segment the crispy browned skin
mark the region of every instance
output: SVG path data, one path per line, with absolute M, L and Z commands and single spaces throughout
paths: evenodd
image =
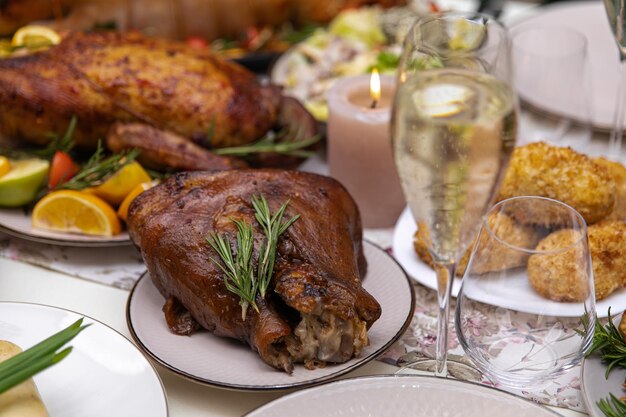
M 541 196 L 555 199 L 563 202 L 578 210 L 589 224 L 594 223 L 603 219 L 612 212 L 615 202 L 615 183 L 606 168 L 595 163 L 588 157 L 569 148 L 554 147 L 544 143 L 539 142 L 515 148 L 498 196 L 499 200 L 517 196 Z
M 221 157 L 172 132 L 161 130 L 142 123 L 118 123 L 113 124 L 107 135 L 106 142 L 108 149 L 115 152 L 136 148 L 141 152 L 138 158 L 142 165 L 155 169 L 162 169 L 167 168 L 179 171 L 196 170 L 224 170 L 242 168 L 247 166 L 245 162 L 237 158 Z
M 190 48 L 181 43 L 144 37 L 137 33 L 94 32 L 69 34 L 58 46 L 26 56 L 0 60 L 0 134 L 19 138 L 34 144 L 42 144 L 48 141 L 47 132 L 63 132 L 73 114 L 78 117 L 78 125 L 73 139 L 82 147 L 94 147 L 98 139 L 103 139 L 114 121 L 142 121 L 192 139 L 204 147 L 220 147 L 247 144 L 259 138 L 273 126 L 277 118 L 280 94 L 275 88 L 261 86 L 252 73 L 237 65 L 220 59 L 207 51 Z M 207 143 L 206 134 L 214 124 L 211 144 Z
M 607 219 L 626 220 L 626 167 L 618 162 L 609 160 L 602 157 L 594 158 L 594 162 L 607 168 L 610 176 L 614 179 L 616 186 L 616 203 L 614 209 L 608 217 Z
M 360 280 L 365 270 L 365 260 L 362 252 L 360 216 L 354 201 L 340 184 L 330 178 L 301 172 L 276 170 L 241 170 L 215 173 L 195 172 L 181 173 L 140 195 L 131 205 L 127 224 L 132 239 L 140 249 L 154 283 L 165 298 L 178 300 L 201 326 L 217 335 L 244 341 L 257 351 L 265 362 L 277 368 L 291 371 L 294 362 L 305 362 L 309 367 L 321 362 L 342 362 L 359 353 L 361 347 L 367 343 L 365 331 L 380 315 L 380 305 L 362 288 Z M 242 321 L 238 297 L 225 288 L 223 273 L 210 259 L 217 256 L 205 239 L 212 232 L 226 234 L 233 244 L 235 236 L 234 218 L 254 225 L 257 251 L 262 235 L 255 220 L 250 200 L 260 192 L 267 198 L 272 212 L 289 199 L 286 218 L 300 213 L 300 218 L 281 236 L 272 284 L 265 300 L 257 298 L 260 314 L 249 308 L 246 320 Z
M 588 228 L 589 248 L 593 267 L 596 300 L 602 300 L 615 291 L 626 286 L 626 223 L 622 221 L 604 221 L 593 225 Z M 552 255 L 534 255 L 530 258 L 528 266 L 528 277 L 531 285 L 541 296 L 558 301 L 581 301 L 586 298 L 588 291 L 584 276 L 575 260 L 578 255 L 577 248 Z M 553 233 L 549 235 L 538 244 L 537 249 L 544 250 L 549 250 L 563 247 L 577 239 L 579 234 L 569 229 L 565 229 Z

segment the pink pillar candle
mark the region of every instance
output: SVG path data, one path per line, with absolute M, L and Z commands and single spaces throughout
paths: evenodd
M 342 183 L 352 195 L 360 209 L 363 226 L 369 228 L 381 228 L 393 226 L 405 205 L 404 198 L 393 160 L 389 126 L 391 109 L 395 87 L 395 78 L 390 76 L 381 77 L 381 90 L 382 95 L 375 108 L 371 108 L 372 100 L 370 93 L 370 75 L 339 79 L 328 93 L 329 118 L 327 127 L 328 145 L 328 160 L 330 175 Z

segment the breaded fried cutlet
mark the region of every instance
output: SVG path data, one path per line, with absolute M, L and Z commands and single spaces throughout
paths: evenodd
M 540 239 L 540 235 L 534 227 L 519 224 L 504 213 L 494 213 L 489 218 L 489 223 L 491 230 L 491 237 L 486 230 L 482 232 L 478 253 L 473 262 L 472 269 L 473 273 L 481 274 L 509 269 L 524 266 L 529 256 L 526 252 L 512 249 L 500 243 L 501 240 L 512 247 L 533 248 Z M 421 227 L 424 233 L 416 232 L 414 239 L 414 247 L 418 257 L 432 268 L 434 268 L 434 263 L 428 248 L 429 233 L 427 227 Z M 476 241 L 474 240 L 462 257 L 457 267 L 457 276 L 463 276 Z M 495 235 L 500 241 L 490 238 Z
M 517 196 L 543 196 L 561 201 L 571 206 L 581 213 L 589 225 L 599 221 L 612 213 L 615 202 L 615 182 L 606 168 L 594 162 L 588 157 L 569 148 L 555 147 L 542 142 L 536 142 L 515 149 L 501 187 L 499 191 L 498 201 Z
M 603 157 L 593 159 L 593 161 L 600 165 L 606 167 L 611 177 L 614 179 L 616 187 L 616 202 L 613 210 L 607 219 L 626 220 L 626 168 L 619 162 L 609 160 Z
M 533 289 L 543 297 L 556 301 L 572 302 L 585 300 L 589 296 L 590 288 L 588 277 L 590 272 L 584 268 L 585 264 L 580 262 L 582 246 L 574 244 L 585 238 L 581 231 L 570 229 L 562 229 L 550 234 L 537 245 L 536 250 L 548 253 L 534 254 L 528 260 L 527 274 L 529 282 Z
M 626 221 L 604 221 L 593 225 L 588 228 L 588 238 L 594 276 L 595 295 L 597 300 L 602 300 L 615 291 L 626 286 Z M 536 254 L 530 257 L 528 264 L 528 278 L 531 285 L 541 296 L 557 301 L 582 301 L 587 297 L 588 291 L 586 281 L 577 261 L 579 246 L 575 246 L 574 249 L 549 255 Z M 563 247 L 579 238 L 581 234 L 571 229 L 563 229 L 550 234 L 538 244 L 537 250 L 551 250 Z
M 471 266 L 471 273 L 482 274 L 510 269 L 525 266 L 530 255 L 527 250 L 535 247 L 541 236 L 540 232 L 537 228 L 519 223 L 504 213 L 498 212 L 489 216 L 488 222 L 490 230 L 483 230 L 481 235 L 479 244 Z

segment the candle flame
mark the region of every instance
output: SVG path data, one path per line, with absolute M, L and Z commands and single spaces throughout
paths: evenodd
M 374 68 L 371 73 L 370 86 L 370 95 L 373 101 L 376 102 L 380 100 L 381 96 L 381 86 L 379 73 L 377 69 L 378 68 Z

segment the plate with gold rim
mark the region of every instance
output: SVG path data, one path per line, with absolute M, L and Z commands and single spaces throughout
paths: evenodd
M 0 208 L 0 231 L 13 236 L 27 240 L 55 245 L 66 246 L 89 247 L 101 247 L 122 246 L 131 244 L 130 237 L 126 231 L 114 236 L 107 237 L 55 232 L 33 228 L 32 223 L 31 214 L 23 208 L 10 209 L 8 208 Z
M 229 339 L 218 337 L 207 331 L 201 331 L 189 336 L 180 336 L 170 333 L 161 310 L 165 301 L 152 282 L 148 273 L 141 278 L 131 292 L 127 305 L 127 322 L 133 338 L 144 352 L 175 374 L 202 384 L 234 390 L 267 391 L 306 387 L 320 384 L 356 369 L 379 356 L 395 342 L 407 328 L 413 315 L 414 297 L 410 281 L 398 263 L 382 249 L 368 242 L 364 242 L 364 253 L 368 263 L 367 273 L 363 280 L 363 287 L 380 303 L 382 310 L 381 316 L 368 331 L 369 345 L 363 349 L 360 356 L 341 364 L 329 364 L 325 367 L 309 370 L 298 363 L 291 375 L 272 368 L 261 360 L 258 354 L 242 343 Z

